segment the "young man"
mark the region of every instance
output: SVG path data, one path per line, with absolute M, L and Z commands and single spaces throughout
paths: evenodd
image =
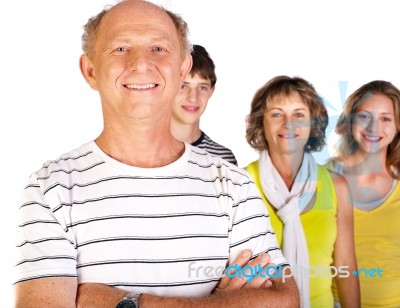
M 237 165 L 237 161 L 231 150 L 219 144 L 214 141 L 200 129 L 200 118 L 204 112 L 211 97 L 214 91 L 217 78 L 215 72 L 215 66 L 213 61 L 204 47 L 199 45 L 193 45 L 193 49 L 192 54 L 193 64 L 190 72 L 185 79 L 173 103 L 173 111 L 171 125 L 171 129 L 173 134 L 178 140 L 189 143 L 208 152 L 213 155 L 221 157 L 231 163 Z
M 45 164 L 40 170 L 32 174 L 24 191 L 24 201 L 19 210 L 19 230 L 16 290 L 16 307 L 185 307 L 236 305 L 256 306 L 262 303 L 291 307 L 298 304 L 298 294 L 293 278 L 286 279 L 284 284 L 281 278 L 266 279 L 256 277 L 246 285 L 241 278 L 226 279 L 216 270 L 232 262 L 244 266 L 253 255 L 248 265 L 266 267 L 268 263 L 267 253 L 274 264 L 286 264 L 270 226 L 268 215 L 254 185 L 242 170 L 201 150 L 176 140 L 170 131 L 171 105 L 191 66 L 186 24 L 180 17 L 153 4 L 139 0 L 126 0 L 108 8 L 90 20 L 85 27 L 80 65 L 83 75 L 90 86 L 99 92 L 102 104 L 104 127 L 98 138 Z

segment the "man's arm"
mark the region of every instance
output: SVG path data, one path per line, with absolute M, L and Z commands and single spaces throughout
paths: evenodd
M 284 283 L 279 279 L 272 279 L 273 285 L 269 288 L 243 288 L 239 290 L 234 290 L 216 294 L 203 298 L 193 298 L 189 299 L 185 298 L 173 298 L 159 297 L 146 294 L 140 298 L 139 305 L 143 304 L 143 307 L 199 307 L 203 306 L 208 307 L 242 307 L 246 306 L 251 307 L 299 307 L 299 302 L 296 285 L 293 278 L 288 278 Z
M 76 278 L 42 278 L 21 282 L 20 282 L 15 285 L 15 307 L 19 308 L 20 307 L 26 308 L 33 307 L 75 307 L 75 303 L 78 283 Z
M 139 307 L 199 307 L 203 306 L 212 307 L 219 307 L 223 306 L 236 307 L 250 306 L 267 307 L 299 307 L 299 297 L 296 285 L 292 277 L 288 278 L 283 282 L 281 278 L 256 277 L 246 284 L 246 277 L 239 277 L 229 278 L 225 276 L 211 296 L 199 298 L 179 297 L 164 297 L 147 294 L 142 294 L 139 299 Z M 88 283 L 79 285 L 77 299 L 77 307 L 115 307 L 119 300 L 128 292 L 123 290 L 111 287 L 102 284 Z M 248 265 L 252 267 L 259 265 L 266 269 L 270 264 L 268 255 L 264 254 L 250 261 L 251 253 L 247 251 L 239 255 L 232 264 L 237 264 L 240 266 Z
M 293 278 L 286 278 L 284 283 L 281 278 L 255 278 L 249 283 L 245 283 L 246 277 L 236 277 L 231 279 L 225 279 L 223 288 L 207 297 L 199 298 L 177 297 L 161 297 L 148 294 L 143 294 L 140 298 L 140 306 L 145 307 L 170 307 L 184 307 L 215 306 L 228 305 L 234 307 L 240 307 L 244 305 L 270 307 L 274 307 L 278 304 L 282 307 L 299 307 L 299 299 L 296 285 Z M 101 284 L 91 283 L 85 283 L 78 286 L 76 278 L 41 278 L 15 284 L 16 306 L 25 308 L 34 307 L 114 307 L 128 291 Z M 255 266 L 259 264 L 264 268 L 270 265 L 269 258 L 258 257 L 248 263 L 252 253 L 238 255 L 233 264 Z M 265 282 L 271 280 L 271 284 Z
M 139 307 L 199 307 L 203 306 L 212 307 L 241 307 L 245 306 L 252 307 L 299 307 L 299 299 L 297 287 L 292 277 L 286 279 L 284 284 L 281 279 L 272 279 L 272 286 L 269 288 L 245 288 L 213 294 L 207 297 L 200 298 L 178 297 L 162 297 L 149 294 L 142 294 L 139 299 Z M 128 292 L 101 284 L 89 283 L 79 285 L 77 301 L 77 307 L 92 307 L 105 308 L 115 307 L 121 298 Z

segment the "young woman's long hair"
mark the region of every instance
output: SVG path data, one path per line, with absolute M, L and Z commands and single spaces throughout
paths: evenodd
M 393 102 L 395 123 L 397 132 L 394 138 L 388 147 L 386 162 L 386 167 L 390 175 L 394 178 L 400 178 L 400 105 L 400 90 L 388 81 L 376 80 L 363 85 L 349 96 L 345 103 L 344 109 L 338 120 L 335 131 L 339 136 L 337 159 L 341 160 L 355 153 L 360 148 L 352 133 L 353 117 L 357 108 L 365 99 L 371 95 L 383 95 L 389 98 Z

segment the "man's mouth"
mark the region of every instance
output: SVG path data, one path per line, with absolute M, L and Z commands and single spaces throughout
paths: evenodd
M 192 112 L 197 112 L 199 109 L 199 107 L 195 106 L 182 106 L 182 107 L 185 111 Z
M 136 84 L 126 84 L 123 86 L 129 89 L 142 90 L 144 90 L 156 87 L 158 85 L 151 83 L 147 84 L 140 84 L 142 85 Z

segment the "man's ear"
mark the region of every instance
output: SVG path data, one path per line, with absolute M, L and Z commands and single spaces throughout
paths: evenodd
M 192 57 L 191 55 L 187 55 L 182 62 L 181 67 L 181 73 L 180 75 L 182 83 L 184 83 L 183 82 L 190 71 L 192 67 Z
M 95 71 L 94 64 L 93 66 L 92 62 L 87 55 L 81 55 L 79 65 L 80 63 L 80 69 L 83 76 L 92 89 L 97 90 L 98 90 L 97 85 Z

